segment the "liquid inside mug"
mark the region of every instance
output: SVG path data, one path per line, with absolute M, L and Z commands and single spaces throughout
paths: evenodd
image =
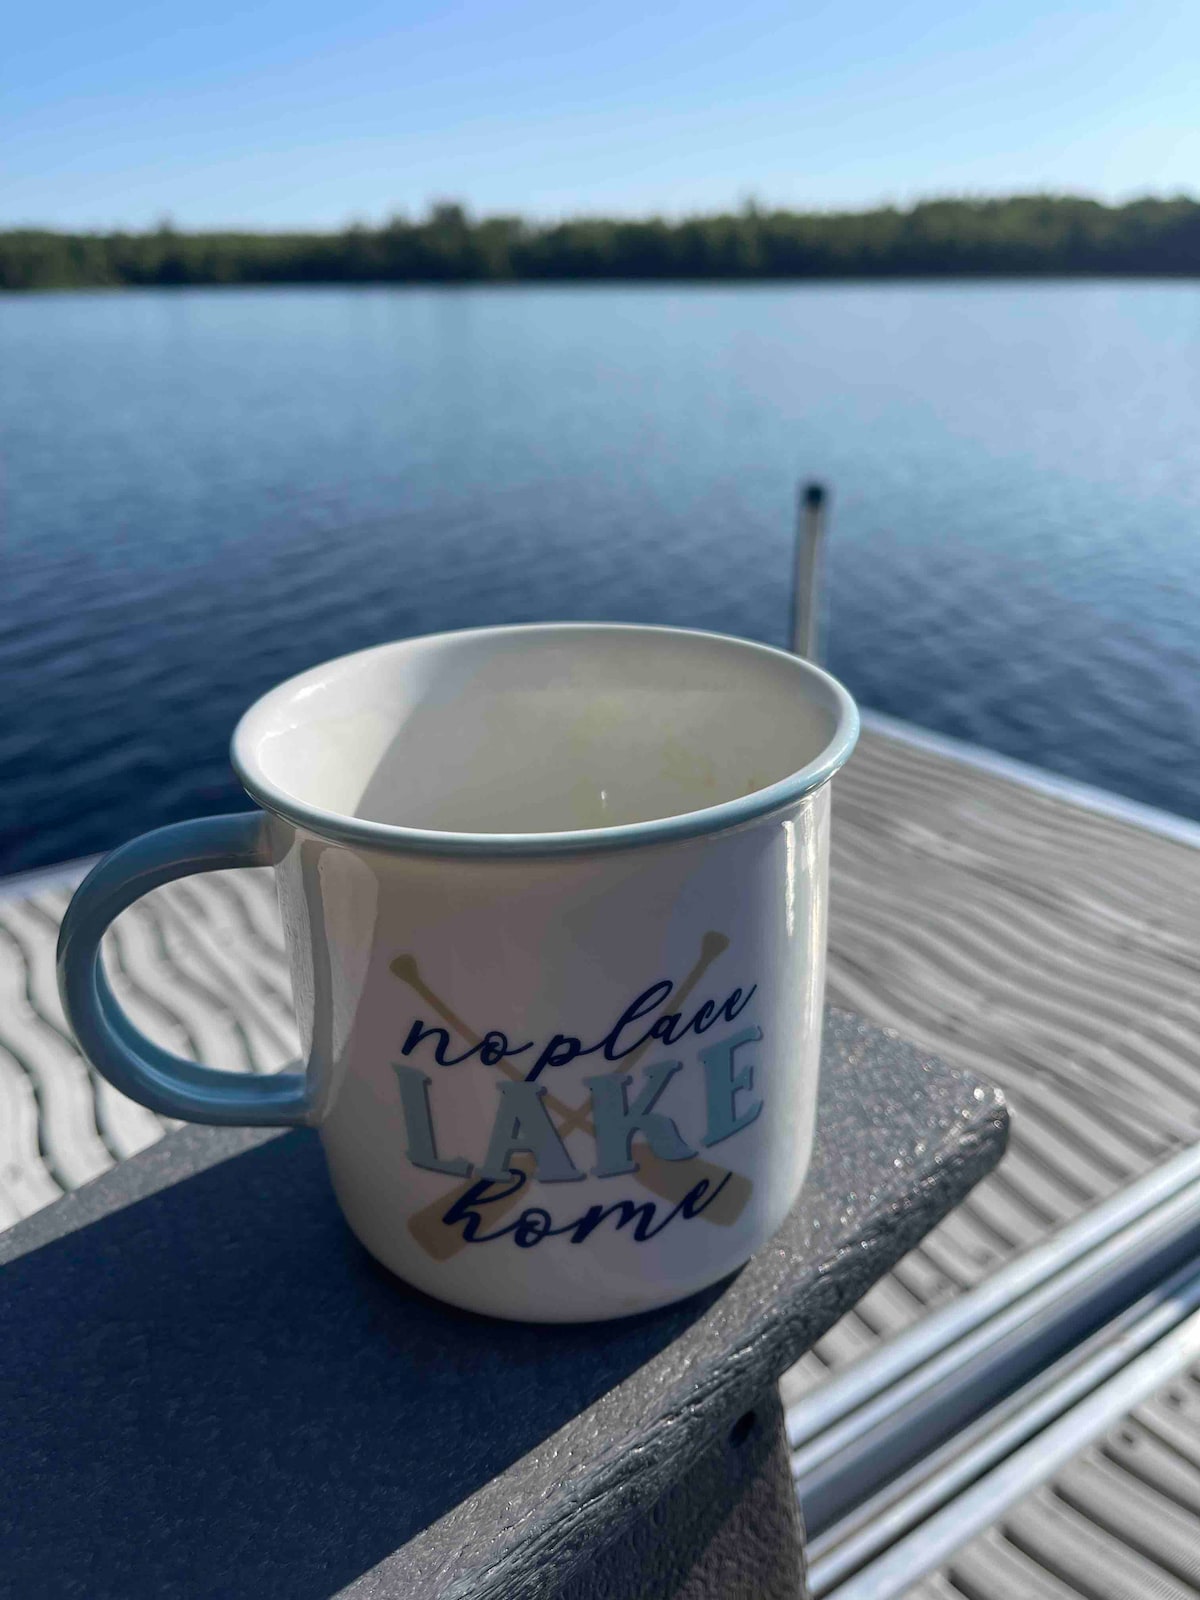
M 618 1317 L 684 1297 L 732 1272 L 779 1227 L 800 1191 L 811 1152 L 818 1071 L 826 930 L 829 780 L 851 753 L 859 726 L 854 704 L 840 684 L 802 659 L 729 637 L 666 628 L 539 624 L 408 639 L 325 663 L 271 690 L 244 715 L 233 737 L 233 764 L 259 811 L 183 823 L 148 834 L 107 856 L 78 889 L 63 923 L 58 957 L 64 1005 L 83 1050 L 115 1087 L 163 1114 L 204 1123 L 317 1126 L 343 1213 L 363 1246 L 400 1277 L 445 1302 L 506 1318 L 571 1321 Z M 174 1056 L 142 1036 L 117 1006 L 98 956 L 103 930 L 123 908 L 155 886 L 199 870 L 274 865 L 305 1057 L 303 1069 L 265 1078 L 220 1072 Z

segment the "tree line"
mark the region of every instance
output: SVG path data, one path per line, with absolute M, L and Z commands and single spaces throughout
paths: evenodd
M 1080 275 L 1200 276 L 1200 202 L 1187 198 L 1143 199 L 1116 206 L 1076 197 L 1019 196 L 999 200 L 945 199 L 860 212 L 802 213 L 747 206 L 738 212 L 672 221 L 587 218 L 535 224 L 508 215 L 473 219 L 459 203 L 438 203 L 421 219 L 394 218 L 380 227 L 354 225 L 337 232 L 177 232 L 169 223 L 147 232 L 74 233 L 32 228 L 0 230 L 0 288 L 12 290 L 175 285 L 707 280 Z

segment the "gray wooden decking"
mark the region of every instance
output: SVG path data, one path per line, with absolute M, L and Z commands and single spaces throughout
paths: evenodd
M 830 1369 L 852 1360 L 1200 1135 L 1200 953 L 1195 938 L 1200 856 L 1186 824 L 1171 835 L 1078 804 L 875 728 L 835 787 L 829 997 L 1004 1086 L 1013 1108 L 1012 1142 L 1004 1165 L 786 1378 L 785 1399 L 794 1400 Z M 114 985 L 147 1033 L 217 1066 L 269 1072 L 296 1053 L 287 976 L 269 873 L 243 871 L 193 879 L 157 892 L 123 917 L 110 937 Z M 93 1078 L 68 1038 L 53 983 L 53 945 L 70 884 L 45 879 L 12 887 L 0 904 L 0 1227 L 19 1218 L 160 1136 L 164 1123 Z M 940 1573 L 913 1592 L 920 1597 L 1150 1595 L 1200 1597 L 1200 1520 L 1179 1523 L 1179 1545 L 1164 1566 L 1123 1538 L 1115 1480 L 1120 1429 Z M 1163 1439 L 1142 1450 L 1175 1449 L 1163 1472 L 1175 1488 L 1146 1490 L 1200 1510 L 1200 1425 L 1195 1424 L 1189 1460 Z M 1113 1541 L 1126 1550 L 1132 1576 L 1097 1582 Z M 1126 1431 L 1155 1428 L 1138 1414 Z

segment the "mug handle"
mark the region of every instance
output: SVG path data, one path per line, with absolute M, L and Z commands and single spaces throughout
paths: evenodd
M 67 1018 L 84 1053 L 111 1084 L 129 1097 L 164 1115 L 195 1122 L 249 1126 L 302 1126 L 316 1120 L 305 1074 L 292 1071 L 260 1076 L 213 1069 L 175 1055 L 152 1042 L 136 1028 L 118 1004 L 103 969 L 99 948 L 105 931 L 119 913 L 149 891 L 172 880 L 208 870 L 272 864 L 264 813 L 251 812 L 186 821 L 150 832 L 113 851 L 100 861 L 78 888 L 63 919 L 58 944 L 58 986 Z

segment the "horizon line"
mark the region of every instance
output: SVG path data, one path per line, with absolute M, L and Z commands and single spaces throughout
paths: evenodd
M 261 236 L 334 235 L 354 230 L 379 231 L 397 223 L 414 227 L 431 218 L 439 207 L 457 207 L 469 222 L 515 221 L 537 230 L 588 222 L 635 223 L 663 222 L 674 225 L 717 218 L 782 215 L 811 218 L 865 217 L 886 212 L 909 214 L 924 207 L 945 204 L 984 206 L 1022 201 L 1076 202 L 1116 211 L 1141 204 L 1200 203 L 1200 195 L 1182 189 L 1166 190 L 1138 189 L 1118 199 L 1082 189 L 1043 189 L 934 191 L 911 199 L 884 198 L 868 204 L 812 207 L 775 203 L 750 194 L 736 204 L 704 209 L 620 211 L 590 210 L 537 214 L 505 209 L 476 209 L 461 197 L 449 196 L 426 200 L 423 210 L 398 207 L 377 220 L 351 215 L 339 223 L 296 223 L 267 225 L 239 222 L 194 225 L 176 221 L 169 211 L 152 224 L 111 223 L 74 226 L 45 221 L 0 219 L 0 234 L 31 232 L 79 236 L 126 234 L 143 235 L 165 232 L 182 235 L 249 234 Z

